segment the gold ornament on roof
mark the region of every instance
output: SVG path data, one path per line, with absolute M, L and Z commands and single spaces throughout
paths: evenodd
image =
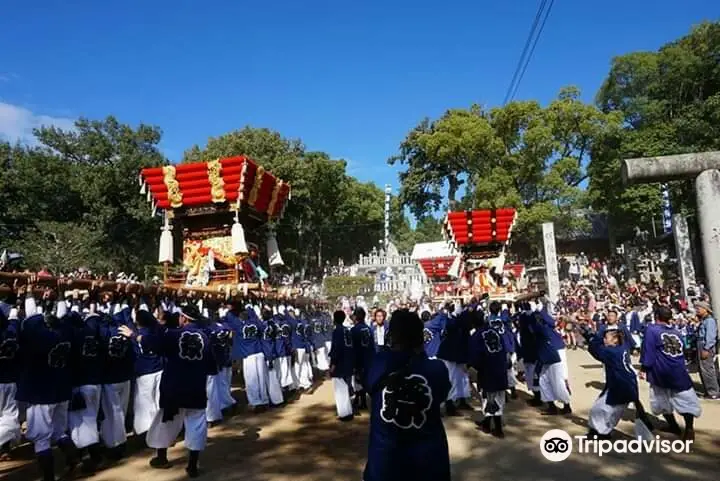
M 211 201 L 214 203 L 222 203 L 226 200 L 225 196 L 224 183 L 222 176 L 222 165 L 219 158 L 215 160 L 207 162 L 208 179 L 211 187 Z
M 271 201 L 268 206 L 267 213 L 271 217 L 277 203 L 280 191 L 284 183 L 282 180 L 278 180 L 272 193 Z
M 251 191 L 249 195 L 248 202 L 249 205 L 254 207 L 256 202 L 263 182 L 265 170 L 262 166 L 258 166 L 255 177 L 255 180 Z
M 176 170 L 174 166 L 163 166 L 163 180 L 168 192 L 168 199 L 171 207 L 176 208 L 181 207 L 183 198 L 179 183 L 176 179 Z

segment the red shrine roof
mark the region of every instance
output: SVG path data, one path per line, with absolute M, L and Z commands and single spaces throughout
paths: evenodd
M 422 259 L 418 260 L 419 265 L 427 277 L 431 282 L 434 280 L 447 279 L 449 276 L 449 271 L 456 257 L 438 257 L 440 258 Z
M 411 256 L 419 265 L 430 282 L 449 278 L 449 271 L 457 255 L 457 254 L 446 241 L 440 241 L 438 242 L 420 243 L 415 245 Z
M 140 182 L 154 209 L 172 210 L 187 207 L 230 204 L 238 205 L 241 209 L 249 207 L 271 219 L 281 217 L 286 204 L 290 197 L 290 185 L 274 176 L 246 156 L 237 156 L 211 161 L 142 169 L 140 176 Z
M 470 211 L 448 212 L 443 224 L 443 232 L 449 243 L 458 249 L 465 250 L 497 251 L 502 249 L 509 241 L 516 218 L 516 210 L 512 208 L 477 210 Z

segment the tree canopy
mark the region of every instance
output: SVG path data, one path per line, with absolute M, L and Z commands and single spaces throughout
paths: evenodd
M 686 36 L 665 45 L 656 52 L 634 52 L 613 59 L 610 71 L 597 96 L 597 104 L 605 112 L 616 112 L 623 116 L 623 128 L 619 136 L 613 138 L 593 160 L 590 171 L 591 179 L 589 191 L 595 208 L 608 211 L 617 228 L 628 228 L 634 225 L 646 225 L 654 215 L 659 217 L 661 202 L 659 185 L 645 185 L 626 189 L 620 184 L 617 174 L 621 159 L 626 158 L 667 155 L 720 149 L 720 22 L 700 24 Z M 695 207 L 691 180 L 673 183 L 670 187 L 674 212 L 690 211 Z
M 0 178 L 0 234 L 4 246 L 24 253 L 27 262 L 33 267 L 46 266 L 57 272 L 83 267 L 104 270 L 129 270 L 157 260 L 158 227 L 140 193 L 137 178 L 140 168 L 161 165 L 165 160 L 157 147 L 162 134 L 158 128 L 142 124 L 135 128 L 120 123 L 112 116 L 102 121 L 78 120 L 73 130 L 63 130 L 52 127 L 43 127 L 35 131 L 36 144 L 31 146 L 0 143 L 0 158 L 3 174 Z
M 390 164 L 399 163 L 406 168 L 400 175 L 402 185 L 400 199 L 416 216 L 424 217 L 441 207 L 460 208 L 490 208 L 513 207 L 518 208 L 519 218 L 515 237 L 528 242 L 538 239 L 541 222 L 554 221 L 559 234 L 574 234 L 588 227 L 585 219 L 577 213 L 588 205 L 583 186 L 587 180 L 587 168 L 593 151 L 621 128 L 621 116 L 614 113 L 604 113 L 597 108 L 581 102 L 579 89 L 568 87 L 561 91 L 558 98 L 545 107 L 534 101 L 520 101 L 488 110 L 476 105 L 466 109 L 449 110 L 437 121 L 424 120 L 408 134 L 400 147 L 400 154 L 390 159 Z M 464 184 L 463 198 L 459 201 L 455 198 Z M 448 205 L 443 204 L 443 188 L 447 191 Z

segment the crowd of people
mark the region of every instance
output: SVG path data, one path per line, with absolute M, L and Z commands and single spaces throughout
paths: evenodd
M 11 291 L 0 303 L 0 445 L 3 455 L 11 455 L 25 422 L 25 438 L 33 443 L 44 481 L 56 480 L 52 446 L 56 444 L 64 455 L 67 469 L 93 473 L 105 462 L 122 458 L 129 433 L 145 436 L 147 446 L 155 450 L 149 466 L 160 469 L 170 466 L 166 452 L 184 428 L 188 476 L 199 476 L 199 457 L 206 445 L 209 426 L 219 422 L 236 403 L 231 391 L 233 375 L 241 372 L 249 405 L 258 410 L 281 405 L 295 392 L 310 389 L 323 371 L 331 377 L 339 421 L 351 422 L 357 413 L 370 409 L 370 437 L 364 481 L 406 479 L 441 481 L 450 479 L 449 453 L 441 416 L 472 410 L 473 398 L 481 398 L 479 428 L 495 437 L 504 437 L 505 411 L 517 396 L 518 382 L 525 382 L 533 404 L 549 416 L 572 413 L 567 349 L 582 345 L 606 368 L 606 386 L 589 413 L 590 436 L 609 437 L 629 403 L 634 405 L 638 423 L 649 434 L 655 427 L 641 400 L 631 355 L 639 353 L 640 376 L 650 383 L 649 412 L 663 416 L 672 430 L 686 440 L 694 439 L 694 420 L 702 411 L 688 372 L 686 336 L 678 319 L 684 308 L 698 318 L 696 350 L 701 375 L 710 399 L 718 399 L 716 357 L 717 328 L 707 296 L 701 292 L 690 306 L 681 303 L 672 291 L 646 286 L 591 291 L 572 281 L 564 285 L 560 302 L 553 306 L 542 297 L 506 304 L 486 298 L 435 305 L 392 303 L 387 310 L 344 302 L 334 314 L 319 309 L 197 296 L 180 291 L 147 296 L 120 285 L 114 293 L 93 288 L 84 293 L 46 288 L 40 296 L 31 284 Z M 682 429 L 672 413 L 679 413 L 685 422 Z
M 533 396 L 529 404 L 542 408 L 544 415 L 569 415 L 572 411 L 566 348 L 577 346 L 568 340 L 561 318 L 569 312 L 567 290 L 557 310 L 542 301 L 504 304 L 486 299 L 444 304 L 434 310 L 429 306 L 401 306 L 391 309 L 389 323 L 383 310 L 376 310 L 368 327 L 364 308 L 356 308 L 351 317 L 354 326 L 348 328 L 346 312 L 337 311 L 330 358 L 338 415 L 343 420 L 352 419 L 353 409 L 363 409 L 368 392 L 372 401 L 369 455 L 364 481 L 375 481 L 395 479 L 450 480 L 450 470 L 445 433 L 440 420 L 442 410 L 448 415 L 457 415 L 460 409 L 471 409 L 473 389 L 482 397 L 482 419 L 476 422 L 484 432 L 504 438 L 504 413 L 508 402 L 517 397 L 516 385 L 522 379 Z M 701 415 L 701 406 L 688 371 L 683 341 L 672 296 L 655 295 L 641 288 L 636 294 L 643 301 L 624 313 L 615 305 L 594 309 L 591 322 L 581 323 L 571 331 L 583 340 L 591 355 L 605 366 L 606 385 L 589 412 L 589 438 L 608 439 L 630 403 L 635 406 L 637 436 L 651 438 L 656 427 L 640 399 L 638 378 L 646 379 L 650 388 L 650 413 L 664 418 L 670 430 L 686 441 L 694 440 L 694 420 Z M 690 307 L 701 321 L 698 339 L 699 361 L 714 367 L 717 331 L 710 304 L 701 298 Z M 701 368 L 709 399 L 718 399 Z M 640 372 L 636 372 L 631 358 L 639 353 Z M 685 427 L 680 426 L 674 414 L 681 415 Z
M 282 405 L 295 392 L 313 387 L 313 370 L 329 370 L 328 351 L 331 327 L 330 317 L 311 309 L 303 312 L 290 306 L 261 304 L 188 295 L 181 292 L 146 297 L 119 286 L 115 292 L 100 292 L 96 287 L 83 294 L 47 288 L 38 296 L 32 284 L 15 289 L 0 300 L 0 446 L 3 456 L 9 456 L 20 438 L 22 423 L 26 425 L 25 438 L 33 444 L 44 481 L 56 481 L 52 446 L 57 444 L 64 456 L 67 471 L 95 472 L 106 462 L 124 457 L 129 427 L 134 435 L 144 435 L 148 447 L 157 450 L 149 465 L 160 470 L 170 465 L 166 452 L 184 428 L 185 447 L 189 450 L 187 473 L 191 478 L 199 475 L 199 455 L 206 445 L 208 426 L 220 422 L 236 402 L 231 392 L 233 366 L 242 372 L 248 403 L 256 410 Z

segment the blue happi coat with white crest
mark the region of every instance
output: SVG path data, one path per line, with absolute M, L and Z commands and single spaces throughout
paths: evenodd
M 372 397 L 368 459 L 364 474 L 364 481 L 410 480 L 415 481 L 450 481 L 450 466 L 447 440 L 440 413 L 440 405 L 447 399 L 451 386 L 447 369 L 442 361 L 428 359 L 426 355 L 392 351 L 383 351 L 378 353 L 368 375 L 368 389 Z

